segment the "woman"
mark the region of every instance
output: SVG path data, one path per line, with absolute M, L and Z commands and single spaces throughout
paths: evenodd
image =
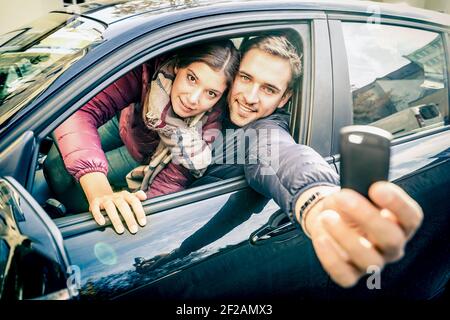
M 131 233 L 137 232 L 136 218 L 141 226 L 146 225 L 146 217 L 140 202 L 148 198 L 181 190 L 185 188 L 193 176 L 199 176 L 209 163 L 198 159 L 208 159 L 209 146 L 216 136 L 210 132 L 219 132 L 221 125 L 221 116 L 226 100 L 226 90 L 231 84 L 239 64 L 239 54 L 230 40 L 223 40 L 183 49 L 171 58 L 146 64 L 133 70 L 106 88 L 57 128 L 54 133 L 65 167 L 72 177 L 68 177 L 67 172 L 61 169 L 61 157 L 56 149 L 51 150 L 44 165 L 44 172 L 54 192 L 70 211 L 90 211 L 98 224 L 102 225 L 106 222 L 100 210 L 104 209 L 118 233 L 123 233 L 124 229 L 119 214 L 123 217 Z M 133 193 L 126 191 L 113 192 L 126 186 L 126 174 L 140 165 L 148 163 L 156 153 L 160 154 L 164 147 L 169 149 L 171 156 L 179 161 L 170 162 L 155 178 L 146 190 Z M 204 133 L 200 135 L 193 125 L 197 121 Z M 194 149 L 204 153 L 199 157 L 190 155 Z

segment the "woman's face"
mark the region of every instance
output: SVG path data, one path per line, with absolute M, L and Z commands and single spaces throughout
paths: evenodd
M 171 101 L 174 112 L 181 118 L 191 117 L 211 109 L 219 100 L 227 87 L 226 81 L 226 77 L 223 71 L 216 71 L 203 62 L 194 62 L 184 68 L 175 68 L 176 75 L 171 92 Z

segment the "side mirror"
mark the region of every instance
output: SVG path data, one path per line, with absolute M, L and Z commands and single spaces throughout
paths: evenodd
M 33 203 L 25 196 L 26 190 L 11 178 L 6 179 L 0 179 L 0 300 L 47 299 L 70 299 L 71 295 L 67 287 L 65 262 L 62 264 L 61 253 L 49 226 L 45 222 L 52 223 L 47 216 L 47 221 L 37 211 L 42 210 L 37 203 Z

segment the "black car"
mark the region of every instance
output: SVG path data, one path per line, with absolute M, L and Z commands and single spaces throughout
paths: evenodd
M 305 1 L 147 1 L 143 0 L 104 5 L 93 3 L 81 5 L 78 12 L 55 12 L 23 28 L 0 37 L 0 299 L 22 299 L 181 299 L 272 298 L 293 297 L 297 299 L 372 298 L 434 299 L 443 294 L 450 275 L 450 200 L 450 135 L 449 114 L 450 16 L 423 10 L 374 3 Z M 243 39 L 271 31 L 283 31 L 297 39 L 303 53 L 304 74 L 288 106 L 291 116 L 290 131 L 297 142 L 313 146 L 334 168 L 339 169 L 338 134 L 341 127 L 352 124 L 375 125 L 393 133 L 390 180 L 401 186 L 421 204 L 425 214 L 423 224 L 406 249 L 406 255 L 400 262 L 387 266 L 381 274 L 382 290 L 369 289 L 365 277 L 352 289 L 341 289 L 327 277 L 314 253 L 310 240 L 290 222 L 274 201 L 263 197 L 249 187 L 243 176 L 204 182 L 183 191 L 144 201 L 148 224 L 137 233 L 118 235 L 110 225 L 98 226 L 89 212 L 75 214 L 65 212 L 55 200 L 42 172 L 42 164 L 52 143 L 52 131 L 97 93 L 130 70 L 152 58 L 189 44 L 219 38 L 231 38 L 238 48 Z M 426 104 L 433 113 L 408 112 Z M 306 276 L 298 272 L 300 265 L 311 272 Z

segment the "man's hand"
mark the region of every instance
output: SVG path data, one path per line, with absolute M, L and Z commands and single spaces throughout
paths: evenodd
M 304 226 L 310 234 L 317 255 L 323 267 L 335 282 L 344 287 L 352 287 L 366 273 L 369 266 L 376 266 L 381 269 L 387 263 L 399 260 L 404 254 L 404 248 L 407 242 L 417 230 L 423 219 L 423 214 L 419 205 L 404 191 L 400 187 L 388 182 L 378 182 L 373 184 L 369 190 L 369 196 L 373 203 L 355 191 L 348 189 L 343 189 L 329 195 L 312 207 L 307 213 Z M 328 187 L 316 187 L 308 190 L 300 197 L 296 204 L 296 215 L 298 220 L 299 209 L 304 202 L 313 192 L 330 188 Z
M 125 230 L 120 215 L 122 216 L 130 232 L 135 234 L 138 230 L 137 220 L 141 226 L 146 226 L 146 216 L 143 208 L 141 202 L 147 198 L 145 192 L 139 191 L 135 193 L 131 193 L 127 191 L 113 192 L 105 175 L 99 172 L 93 172 L 85 175 L 80 178 L 80 183 L 85 193 L 89 203 L 89 209 L 98 225 L 104 225 L 106 221 L 100 210 L 105 210 L 116 232 L 122 234 Z

